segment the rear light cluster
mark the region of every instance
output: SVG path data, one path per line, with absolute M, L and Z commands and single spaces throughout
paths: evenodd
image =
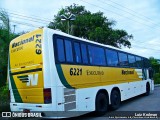
M 43 89 L 44 99 L 44 103 L 47 104 L 52 103 L 51 89 L 52 88 L 45 88 Z

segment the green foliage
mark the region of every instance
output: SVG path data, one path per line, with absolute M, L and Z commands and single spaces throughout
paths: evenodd
M 108 20 L 103 14 L 103 12 L 101 12 L 91 13 L 91 12 L 86 10 L 84 6 L 81 6 L 74 4 L 67 7 L 63 8 L 59 11 L 57 15 L 54 16 L 54 20 L 53 22 L 49 24 L 49 28 L 58 29 L 59 29 L 64 32 L 67 32 L 67 21 L 61 21 L 61 15 L 64 15 L 68 17 L 71 15 L 69 14 L 73 14 L 76 16 L 76 20 L 72 21 L 70 21 L 71 26 L 70 28 L 71 34 L 78 37 L 82 37 L 88 39 L 101 43 L 111 45 L 117 47 L 125 46 L 130 48 L 131 47 L 131 43 L 128 41 L 133 38 L 133 36 L 128 34 L 125 30 L 118 30 L 111 28 L 115 25 L 115 21 Z
M 9 32 L 10 30 L 10 23 L 9 16 L 7 12 L 5 10 L 1 9 L 0 12 L 0 19 L 3 23 L 2 27 L 8 30 Z
M 160 73 L 155 73 L 153 77 L 154 81 L 154 84 L 160 84 Z
M 1 92 L 5 97 L 6 93 L 8 96 L 8 92 L 9 88 L 7 83 L 6 85 L 0 88 Z
M 149 59 L 152 65 L 158 65 L 158 61 L 153 57 L 150 57 Z
M 8 94 L 9 96 L 8 91 L 9 91 L 8 84 L 6 84 L 6 85 L 0 88 L 0 95 L 1 101 L 0 99 L 0 104 L 4 104 L 8 102 L 9 100 Z
M 6 86 L 0 87 L 0 112 L 5 112 L 6 110 L 6 112 L 10 111 L 10 107 L 9 105 L 10 101 L 9 96 L 8 92 L 9 94 L 8 84 L 4 85 Z
M 157 60 L 158 59 L 153 58 L 155 57 L 150 57 L 149 59 L 154 72 L 153 79 L 155 84 L 160 84 L 160 65 Z
M 157 60 L 153 57 L 150 57 L 149 59 L 152 67 L 154 71 L 154 73 L 160 73 L 160 65 Z
M 6 12 L 2 10 L 0 12 L 0 20 L 2 21 L 2 25 L 0 27 L 0 64 L 1 62 L 0 67 L 0 87 L 4 85 L 6 81 L 7 77 L 7 70 L 8 58 L 9 48 L 9 44 L 11 40 L 18 36 L 18 35 L 11 33 L 10 30 L 9 16 L 8 16 L 7 12 Z
M 0 57 L 1 55 L 0 60 L 0 64 L 1 62 L 0 67 L 0 87 L 3 86 L 6 81 L 7 77 L 7 72 L 8 60 L 9 46 L 10 41 L 14 38 L 18 36 L 19 35 L 11 34 L 13 33 L 8 34 L 8 31 L 6 29 L 2 28 L 0 30 L 0 47 L 1 45 L 0 50 Z M 8 38 L 6 37 L 9 36 Z

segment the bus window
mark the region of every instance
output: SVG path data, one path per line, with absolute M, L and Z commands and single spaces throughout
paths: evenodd
M 88 64 L 88 59 L 86 46 L 85 44 L 81 44 L 81 48 L 82 58 L 84 64 Z
M 119 52 L 119 65 L 123 67 L 129 66 L 128 65 L 128 63 L 127 54 Z
M 102 48 L 89 45 L 88 48 L 89 52 L 89 56 L 90 64 L 95 65 L 106 65 L 104 51 L 104 49 Z
M 76 63 L 81 63 L 81 56 L 80 47 L 79 43 L 74 43 L 75 56 Z
M 138 68 L 142 68 L 142 61 L 141 57 L 136 57 L 136 65 Z
M 65 46 L 66 58 L 66 62 L 73 62 L 73 58 L 72 47 L 71 41 L 65 40 Z
M 136 64 L 135 61 L 136 63 L 135 56 L 131 55 L 128 55 L 129 65 L 131 67 L 136 67 Z
M 64 44 L 62 39 L 57 39 L 57 47 L 58 61 L 60 62 L 64 62 L 65 60 L 64 48 Z
M 110 50 L 106 49 L 107 65 L 108 64 L 110 66 L 118 66 L 118 56 L 116 51 L 112 50 Z

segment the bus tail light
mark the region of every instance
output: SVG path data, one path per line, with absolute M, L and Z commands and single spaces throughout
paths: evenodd
M 52 101 L 51 92 L 51 88 L 45 88 L 43 89 L 44 99 L 44 103 L 47 104 L 51 103 Z

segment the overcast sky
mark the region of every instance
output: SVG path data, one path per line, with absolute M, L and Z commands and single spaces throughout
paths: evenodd
M 123 29 L 134 36 L 134 39 L 130 41 L 132 45 L 132 49 L 124 48 L 121 49 L 146 57 L 148 57 L 152 56 L 158 59 L 160 59 L 160 23 L 160 0 L 104 0 L 51 0 L 0 0 L 0 8 L 2 8 L 6 10 L 9 14 L 11 19 L 12 31 L 13 33 L 14 29 L 13 30 L 15 24 L 15 32 L 28 31 L 32 30 L 40 26 L 46 26 L 51 21 L 52 21 L 54 17 L 57 13 L 62 7 L 68 6 L 74 3 L 85 6 L 87 10 L 88 10 L 94 13 L 99 11 L 104 12 L 104 14 L 108 19 L 117 21 L 116 22 L 116 26 L 115 24 L 114 29 Z

